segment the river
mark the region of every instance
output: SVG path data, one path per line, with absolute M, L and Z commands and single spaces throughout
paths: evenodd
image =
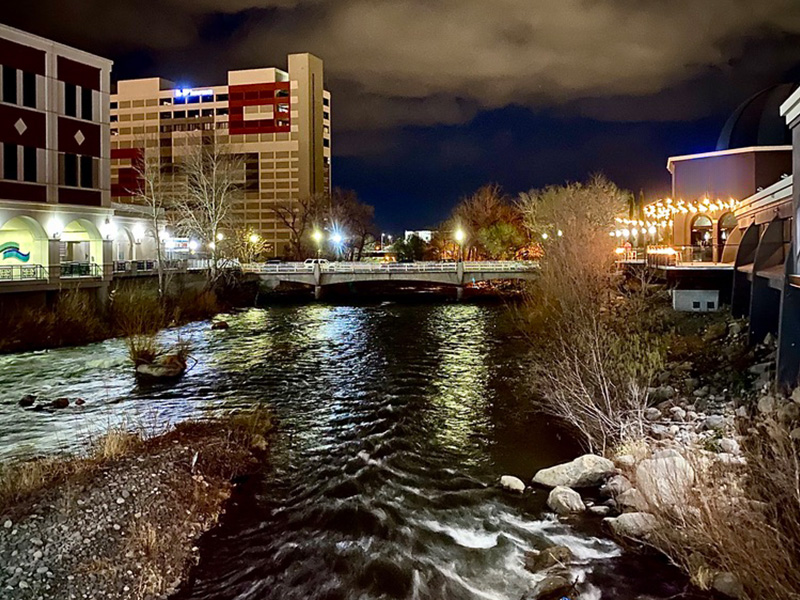
M 383 303 L 363 306 L 316 304 L 251 309 L 229 317 L 230 330 L 213 332 L 206 321 L 163 332 L 164 338 L 189 340 L 198 363 L 177 385 L 161 388 L 137 389 L 120 339 L 73 349 L 0 356 L 0 457 L 75 450 L 110 425 L 161 427 L 185 418 L 263 403 L 271 405 L 280 423 L 268 464 L 236 492 L 229 513 L 200 541 L 200 563 L 178 596 L 184 599 L 519 599 L 536 579 L 522 567 L 524 552 L 554 543 L 568 545 L 579 559 L 573 573 L 583 581 L 581 599 L 688 598 L 685 579 L 661 560 L 627 553 L 600 533 L 598 520 L 559 521 L 547 515 L 544 490 L 513 497 L 494 485 L 503 473 L 529 480 L 537 469 L 574 457 L 578 449 L 557 427 L 529 410 L 528 347 L 505 307 L 484 305 Z M 25 393 L 85 398 L 86 405 L 53 412 L 23 411 L 15 403 Z

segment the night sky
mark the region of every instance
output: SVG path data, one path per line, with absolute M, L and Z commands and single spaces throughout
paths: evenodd
M 460 197 L 491 181 L 512 193 L 603 172 L 620 185 L 651 197 L 668 193 L 667 156 L 713 150 L 724 122 L 737 105 L 767 86 L 786 81 L 800 81 L 800 0 L 159 0 L 31 0 L 4 4 L 0 22 L 114 59 L 113 79 L 162 76 L 185 85 L 224 84 L 226 70 L 267 66 L 286 67 L 286 53 L 310 51 L 324 59 L 327 84 L 333 95 L 333 185 L 355 189 L 363 200 L 375 205 L 379 224 L 386 230 L 432 226 L 445 217 Z

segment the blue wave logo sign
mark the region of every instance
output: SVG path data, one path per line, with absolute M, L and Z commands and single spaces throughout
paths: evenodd
M 0 245 L 0 251 L 3 259 L 16 259 L 22 262 L 28 262 L 30 258 L 30 253 L 22 253 L 19 246 L 16 242 L 7 242 Z

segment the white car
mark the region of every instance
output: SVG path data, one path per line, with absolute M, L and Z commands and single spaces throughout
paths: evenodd
M 311 265 L 318 264 L 322 265 L 327 264 L 330 262 L 326 259 L 320 258 L 309 258 L 304 261 L 305 266 L 306 265 Z

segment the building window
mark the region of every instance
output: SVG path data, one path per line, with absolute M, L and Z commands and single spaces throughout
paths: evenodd
M 22 72 L 22 103 L 25 107 L 36 108 L 37 103 L 36 84 L 36 77 L 35 73 L 29 72 Z
M 3 65 L 2 72 L 2 83 L 3 89 L 2 100 L 7 103 L 16 104 L 17 102 L 17 69 Z
M 3 178 L 10 180 L 18 180 L 18 153 L 16 144 L 5 143 L 3 146 Z
M 77 92 L 75 84 L 64 83 L 65 99 L 65 115 L 71 117 L 77 117 Z
M 80 156 L 80 186 L 84 188 L 94 188 L 93 165 L 93 158 L 89 156 Z
M 37 182 L 38 178 L 37 161 L 37 149 L 34 147 L 25 146 L 23 149 L 23 180 L 27 182 Z
M 323 142 L 324 147 L 330 147 L 330 139 L 324 137 Z
M 324 111 L 323 114 L 323 118 L 327 120 L 330 120 L 330 113 L 326 111 Z
M 160 114 L 160 118 L 165 119 L 170 119 L 172 115 L 172 113 L 170 112 L 161 112 Z
M 88 120 L 93 120 L 93 93 L 91 89 L 83 87 L 81 90 L 81 118 Z
M 326 106 L 330 106 L 330 99 L 328 98 L 323 98 L 323 105 Z
M 230 114 L 228 108 L 217 108 L 216 111 L 216 115 L 218 116 L 222 116 Z
M 110 106 L 111 110 L 115 110 L 118 109 L 118 103 L 116 102 L 111 102 Z
M 228 94 L 217 94 L 216 97 L 216 101 L 220 102 L 223 101 L 228 101 L 229 97 Z
M 115 123 L 118 122 L 118 115 L 110 115 L 110 121 L 111 123 Z
M 200 111 L 198 110 L 192 110 L 188 111 L 188 117 L 191 118 L 195 118 L 200 116 Z
M 205 117 L 213 117 L 214 113 L 214 109 L 203 109 L 202 112 L 202 116 Z
M 72 154 L 63 154 L 63 176 L 61 179 L 64 186 L 77 187 L 78 185 L 78 171 L 77 156 Z

